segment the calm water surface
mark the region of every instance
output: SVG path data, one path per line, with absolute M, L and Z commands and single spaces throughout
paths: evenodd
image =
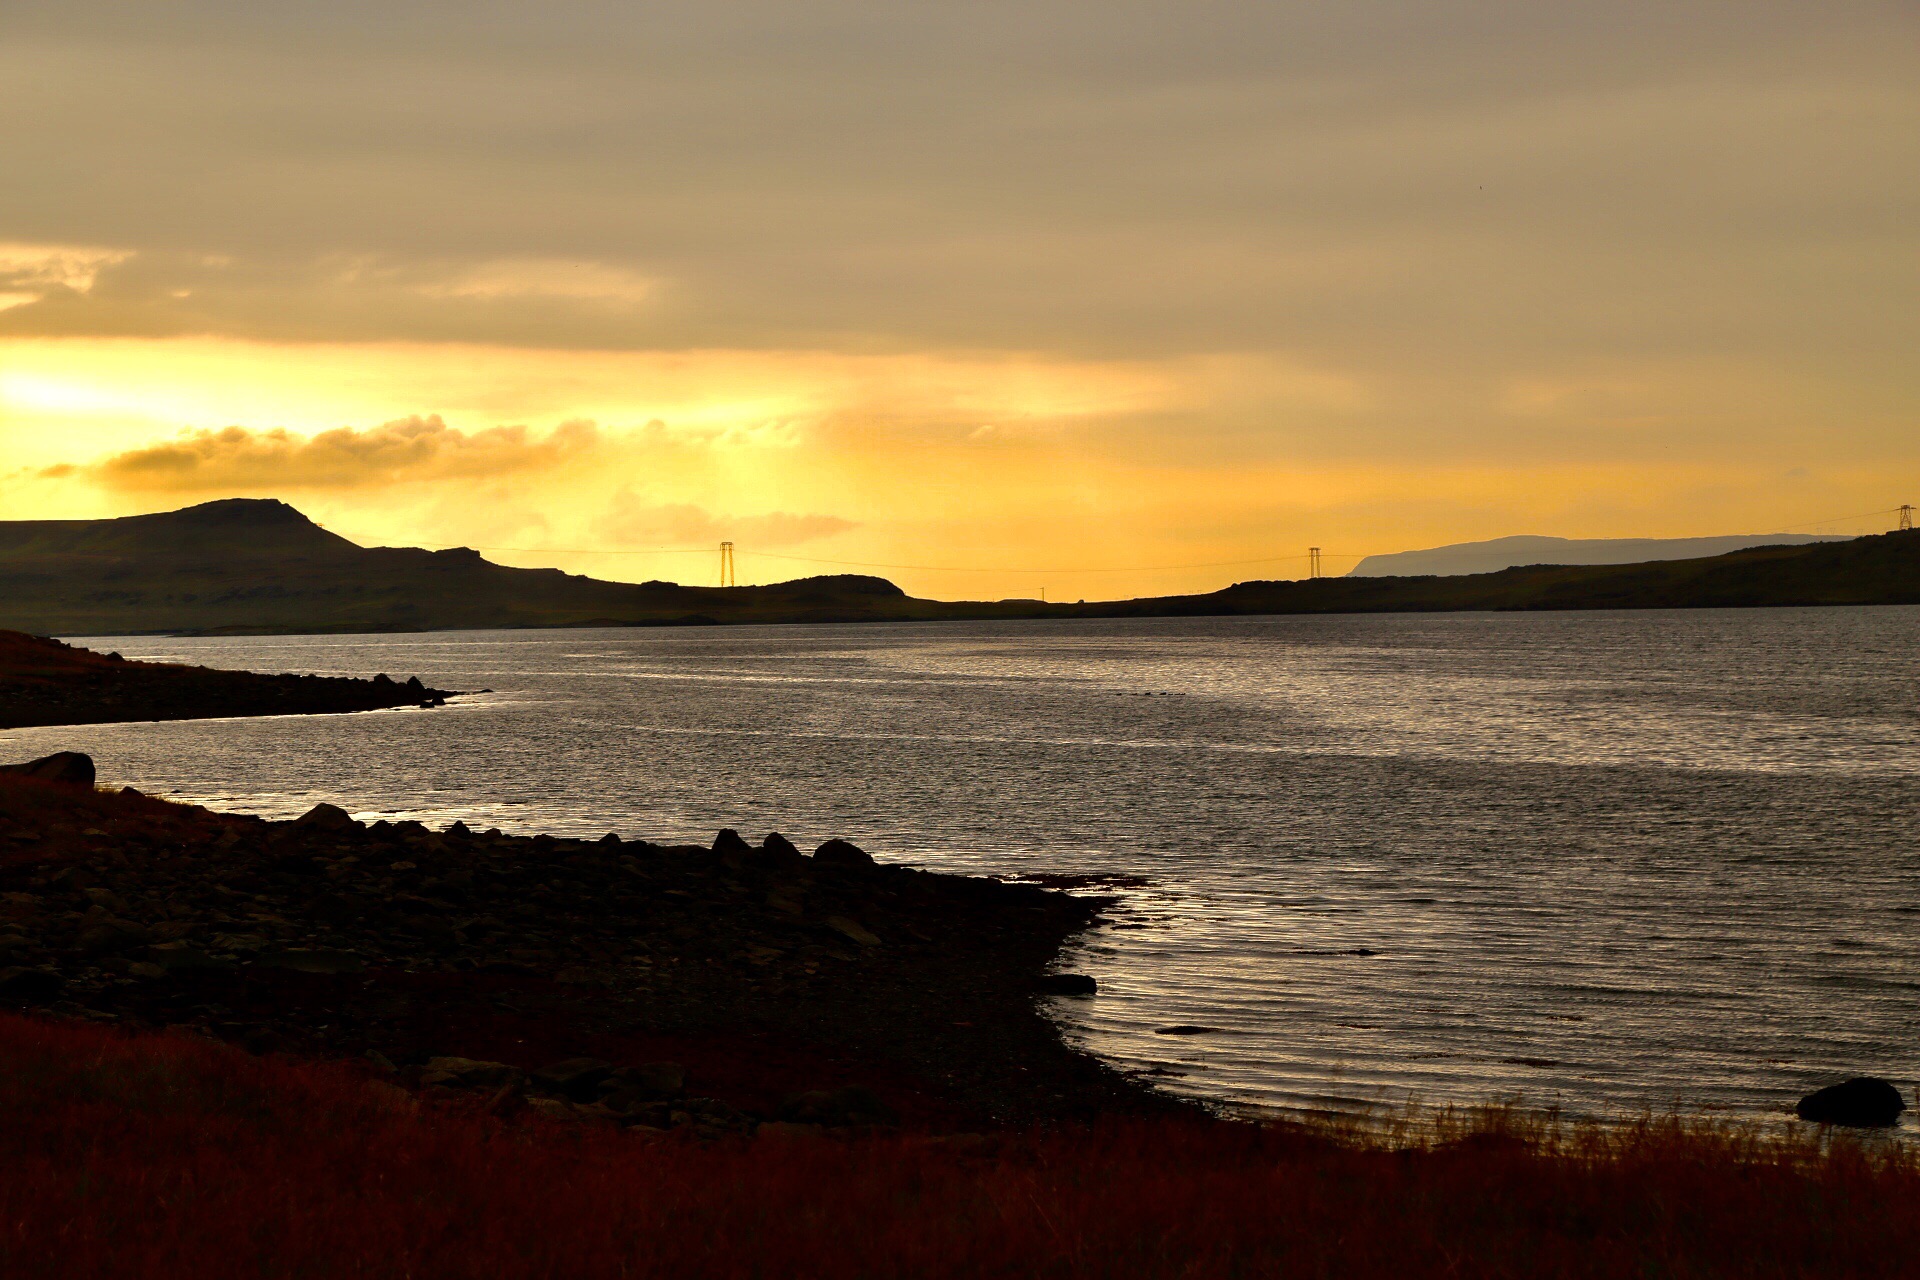
M 843 835 L 888 857 L 954 870 L 1127 872 L 1152 881 L 1067 961 L 1101 978 L 1099 998 L 1056 1002 L 1069 1036 L 1180 1091 L 1282 1106 L 1474 1101 L 1513 1094 L 1606 1115 L 1680 1103 L 1744 1114 L 1777 1112 L 1809 1087 L 1860 1071 L 1912 1082 L 1920 1058 L 1920 755 L 1920 608 L 1166 620 L 87 641 L 132 655 L 274 671 L 414 675 L 445 687 L 496 690 L 441 711 L 26 730 L 0 735 L 6 755 L 84 749 L 113 780 L 226 808 L 288 816 L 324 799 L 373 815 L 570 834 L 704 840 L 722 825 L 809 842 Z M 1218 1028 L 1191 1038 L 1155 1034 L 1172 1023 Z

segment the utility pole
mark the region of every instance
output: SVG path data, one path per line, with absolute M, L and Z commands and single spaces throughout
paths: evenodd
M 1899 519 L 1898 530 L 1909 531 L 1913 529 L 1913 514 L 1914 508 L 1913 504 L 1903 504 L 1899 509 Z
M 720 568 L 719 573 L 719 586 L 724 587 L 736 586 L 734 558 L 734 544 L 730 541 L 722 541 L 719 545 Z
M 1318 579 L 1322 577 L 1321 548 L 1316 546 L 1309 548 L 1309 579 Z

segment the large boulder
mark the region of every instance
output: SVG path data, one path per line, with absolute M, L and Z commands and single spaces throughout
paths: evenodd
M 1818 1123 L 1862 1127 L 1883 1127 L 1895 1124 L 1906 1105 L 1898 1088 L 1886 1080 L 1873 1077 L 1856 1077 L 1805 1096 L 1797 1103 L 1796 1112 L 1801 1119 Z
M 90 756 L 76 752 L 61 752 L 21 764 L 0 766 L 0 773 L 20 775 L 40 780 L 91 788 L 96 783 L 96 765 Z
M 876 864 L 870 854 L 848 841 L 836 838 L 828 840 L 816 849 L 813 856 L 817 862 L 848 867 L 872 867 Z
M 360 825 L 343 808 L 324 802 L 316 805 L 296 820 L 296 824 L 308 826 L 328 831 L 342 831 L 358 829 Z

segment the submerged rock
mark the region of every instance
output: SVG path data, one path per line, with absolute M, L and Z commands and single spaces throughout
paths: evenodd
M 1038 980 L 1037 987 L 1043 994 L 1064 995 L 1092 995 L 1097 993 L 1098 987 L 1096 980 L 1088 975 L 1071 973 L 1048 974 Z
M 1804 1096 L 1796 1106 L 1796 1113 L 1801 1119 L 1817 1123 L 1861 1127 L 1883 1127 L 1895 1124 L 1907 1105 L 1898 1088 L 1884 1079 L 1873 1077 L 1857 1077 Z

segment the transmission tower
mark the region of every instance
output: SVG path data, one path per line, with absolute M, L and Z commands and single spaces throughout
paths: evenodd
M 1914 508 L 1913 504 L 1903 504 L 1899 509 L 1899 530 L 1908 531 L 1913 530 L 1913 514 Z
M 734 558 L 734 544 L 730 541 L 722 541 L 719 545 L 719 586 L 730 587 L 736 585 Z
M 1308 556 L 1309 560 L 1309 579 L 1317 579 L 1322 578 L 1321 549 L 1316 546 L 1309 548 Z

